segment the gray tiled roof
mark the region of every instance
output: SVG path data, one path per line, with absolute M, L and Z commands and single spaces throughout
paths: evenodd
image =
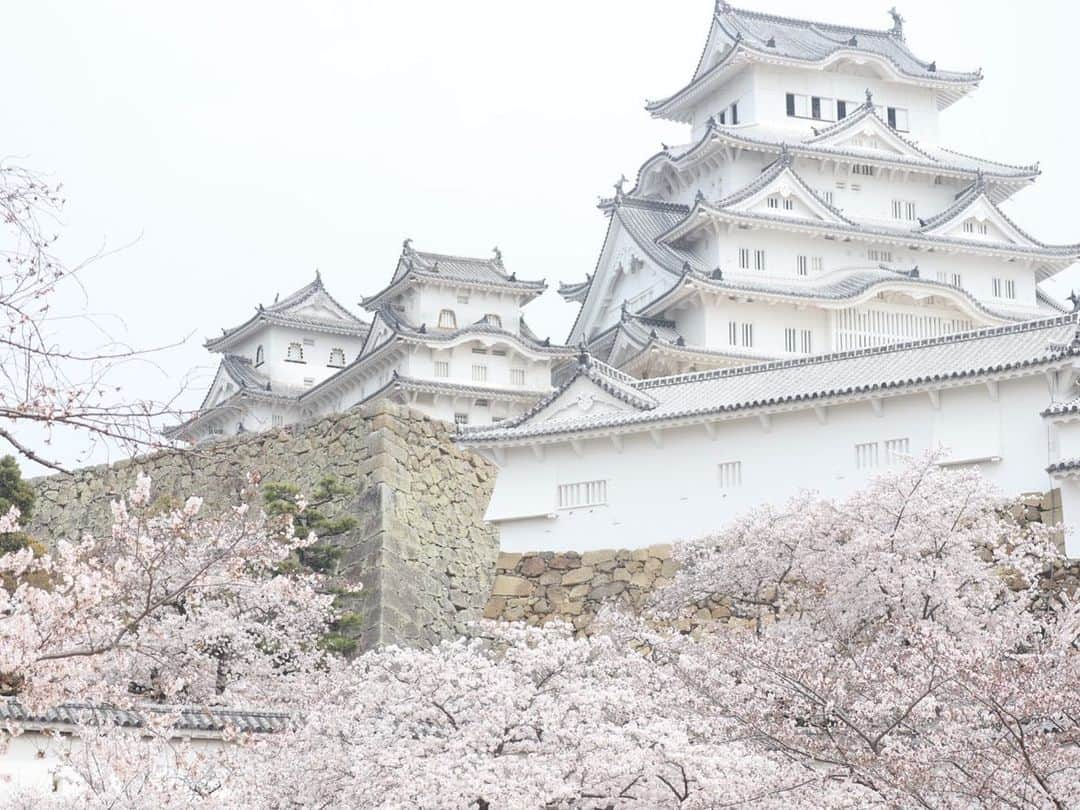
M 545 280 L 534 281 L 519 280 L 514 273 L 508 273 L 497 250 L 493 258 L 483 259 L 418 251 L 413 248 L 410 240 L 406 240 L 390 284 L 382 290 L 363 300 L 363 306 L 373 308 L 410 281 L 427 281 L 521 291 L 531 296 L 540 295 L 547 287 Z
M 1080 258 L 1080 244 L 1051 245 L 1033 240 L 1031 246 L 934 235 L 922 231 L 860 223 L 821 221 L 749 211 L 736 211 L 703 201 L 694 207 L 722 217 L 763 224 L 790 225 L 807 228 L 823 233 L 849 234 L 871 239 L 878 238 L 894 240 L 906 244 L 946 245 L 976 251 L 994 251 L 1058 261 L 1069 261 Z M 661 242 L 668 242 L 671 231 L 659 237 Z M 688 222 L 694 214 L 693 210 L 683 222 Z M 792 175 L 799 176 L 793 169 Z
M 689 206 L 626 196 L 620 196 L 614 200 L 602 202 L 602 207 L 612 212 L 612 217 L 619 222 L 644 253 L 664 269 L 680 273 L 686 264 L 695 269 L 703 269 L 696 255 L 690 251 L 660 243 L 658 237 L 683 220 L 690 211 Z
M 698 285 L 718 290 L 759 293 L 763 295 L 805 299 L 841 301 L 858 297 L 875 287 L 900 282 L 921 286 L 961 297 L 977 310 L 994 319 L 1013 321 L 1025 320 L 1028 316 L 987 306 L 962 288 L 934 280 L 921 278 L 916 269 L 909 271 L 896 270 L 884 265 L 875 267 L 857 268 L 829 273 L 821 280 L 798 284 L 761 281 L 740 277 L 717 279 L 698 273 L 684 275 L 683 279 L 691 279 Z M 646 311 L 654 311 L 656 307 L 663 307 L 663 300 L 683 286 L 681 281 L 642 308 Z
M 1080 458 L 1069 458 L 1050 465 L 1046 468 L 1047 473 L 1051 474 L 1073 472 L 1080 470 Z
M 565 300 L 569 302 L 583 303 L 587 296 L 592 282 L 593 277 L 590 273 L 583 282 L 567 283 L 560 283 L 558 290 L 559 295 Z
M 465 432 L 462 441 L 480 443 L 523 440 L 531 437 L 657 423 L 802 403 L 806 405 L 862 394 L 901 392 L 914 386 L 928 386 L 1034 366 L 1046 365 L 1080 354 L 1080 344 L 1074 343 L 1077 332 L 1077 315 L 1069 315 L 938 338 L 837 354 L 634 382 L 630 386 L 658 403 L 646 412 L 631 411 L 530 422 L 531 414 L 493 428 L 478 428 Z
M 938 70 L 935 62 L 922 61 L 908 49 L 900 29 L 883 30 L 867 29 L 790 18 L 733 8 L 726 3 L 720 3 L 714 16 L 706 46 L 692 81 L 668 97 L 647 103 L 646 108 L 655 115 L 662 114 L 676 102 L 692 95 L 729 66 L 746 60 L 783 58 L 818 66 L 839 51 L 853 51 L 873 55 L 891 64 L 900 75 L 950 90 L 955 96 L 978 84 L 982 78 L 982 71 L 964 72 Z M 714 51 L 724 46 L 727 50 L 715 64 L 707 66 L 710 41 Z
M 842 128 L 852 127 L 865 117 L 873 116 L 886 127 L 874 110 L 864 107 L 848 116 L 836 125 L 809 138 L 801 137 L 788 129 L 771 129 L 764 125 L 732 126 L 711 122 L 704 135 L 695 143 L 680 147 L 667 147 L 649 158 L 641 167 L 633 194 L 640 189 L 642 175 L 649 166 L 659 161 L 670 161 L 676 164 L 706 156 L 711 149 L 725 148 L 731 145 L 748 147 L 779 154 L 785 146 L 797 157 L 816 159 L 848 158 L 852 161 L 869 162 L 915 169 L 934 174 L 955 174 L 973 179 L 980 172 L 986 177 L 995 195 L 1007 196 L 1009 187 L 1000 187 L 1004 181 L 1013 186 L 1032 180 L 1040 174 L 1039 164 L 1025 165 L 1007 164 L 956 152 L 940 147 L 919 143 L 890 130 L 893 135 L 906 143 L 917 153 L 917 157 L 884 153 L 878 150 L 853 147 L 840 148 L 821 144 L 822 139 Z
M 220 337 L 206 341 L 205 346 L 211 350 L 225 350 L 241 335 L 259 322 L 292 327 L 308 331 L 326 332 L 364 338 L 369 328 L 369 324 L 351 313 L 330 295 L 323 285 L 320 274 L 316 273 L 315 280 L 299 290 L 269 306 L 258 305 L 255 315 L 239 326 L 229 329 L 223 329 Z M 328 312 L 324 315 L 313 315 L 299 311 L 306 305 L 317 300 Z
M 125 728 L 141 728 L 146 726 L 148 716 L 178 713 L 179 717 L 175 728 L 182 733 L 219 733 L 229 728 L 248 733 L 276 733 L 286 730 L 294 720 L 286 713 L 223 709 L 219 708 L 205 709 L 194 707 L 144 706 L 131 710 L 81 704 L 64 704 L 39 713 L 30 713 L 13 699 L 0 699 L 0 723 L 11 723 L 33 727 L 48 726 L 75 726 L 81 723 L 95 724 L 112 723 Z
M 723 2 L 713 19 L 732 41 L 736 38 L 759 50 L 809 62 L 819 62 L 839 50 L 852 49 L 867 52 L 884 58 L 905 75 L 938 82 L 975 83 L 982 79 L 982 72 L 959 72 L 938 70 L 935 63 L 923 61 L 914 55 L 906 45 L 901 31 L 896 28 L 883 30 L 859 28 L 767 14 L 745 9 L 736 9 Z

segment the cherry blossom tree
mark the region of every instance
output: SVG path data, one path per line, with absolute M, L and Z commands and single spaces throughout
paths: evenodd
M 3 558 L 4 581 L 19 583 L 0 610 L 0 667 L 20 698 L 43 707 L 62 700 L 204 702 L 283 708 L 295 718 L 286 732 L 257 738 L 229 732 L 233 745 L 204 751 L 176 744 L 165 718 L 145 736 L 89 725 L 63 765 L 86 807 L 296 808 L 630 808 L 1066 808 L 1080 804 L 1080 617 L 1074 595 L 1048 590 L 1044 575 L 1058 557 L 1050 531 L 1020 527 L 1001 512 L 1002 499 L 975 473 L 942 471 L 931 458 L 889 475 L 841 503 L 805 496 L 780 509 L 760 508 L 717 534 L 679 549 L 683 569 L 647 617 L 609 614 L 602 633 L 577 639 L 569 628 L 482 624 L 473 638 L 448 641 L 431 650 L 378 649 L 347 663 L 327 656 L 313 642 L 326 625 L 328 604 L 307 579 L 270 575 L 298 541 L 274 542 L 261 520 L 240 509 L 223 518 L 200 517 L 197 504 L 155 515 L 145 480 L 115 511 L 117 528 L 108 540 L 69 546 L 36 560 L 26 551 Z M 729 603 L 739 621 L 684 636 L 671 619 L 712 599 Z M 30 793 L 17 798 L 27 807 L 65 806 L 58 797 Z
M 81 273 L 102 254 L 70 266 L 56 254 L 60 215 L 64 202 L 62 187 L 21 166 L 0 162 L 0 289 L 0 439 L 24 458 L 58 471 L 64 468 L 43 446 L 48 444 L 55 429 L 80 432 L 90 448 L 103 441 L 131 450 L 159 445 L 153 424 L 163 416 L 177 413 L 170 403 L 160 403 L 121 394 L 115 378 L 119 366 L 132 361 L 148 362 L 152 351 L 136 349 L 108 337 L 100 323 L 92 323 L 93 332 L 103 336 L 96 345 L 72 347 L 68 338 L 71 312 L 56 313 L 57 294 L 65 288 L 79 288 Z M 45 436 L 41 442 L 26 439 L 28 435 Z
M 274 569 L 315 537 L 297 538 L 287 530 L 292 518 L 285 516 L 285 531 L 270 526 L 243 502 L 224 514 L 203 516 L 201 499 L 191 498 L 179 509 L 162 508 L 151 500 L 150 480 L 142 475 L 126 499 L 113 502 L 113 528 L 109 536 L 86 536 L 77 541 L 60 540 L 42 556 L 27 547 L 0 559 L 0 686 L 32 711 L 72 701 L 130 707 L 142 701 L 181 701 L 197 704 L 288 704 L 303 692 L 313 669 L 325 667 L 315 642 L 330 618 L 330 597 L 318 594 L 314 576 L 273 576 Z M 18 512 L 14 509 L 0 519 L 0 534 L 17 525 Z
M 1038 584 L 1060 556 L 1049 530 L 1023 530 L 1001 513 L 1002 498 L 975 472 L 944 472 L 929 458 L 885 477 L 840 504 L 805 496 L 781 509 L 758 509 L 719 534 L 681 548 L 682 572 L 661 598 L 661 612 L 672 615 L 702 599 L 726 598 L 754 631 L 708 633 L 697 639 L 652 638 L 683 680 L 686 713 L 708 719 L 722 735 L 738 738 L 778 760 L 806 766 L 865 787 L 880 805 L 911 807 L 1080 807 L 1080 612 L 1075 595 L 1041 592 Z

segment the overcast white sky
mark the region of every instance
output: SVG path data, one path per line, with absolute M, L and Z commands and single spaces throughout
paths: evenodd
M 195 408 L 217 362 L 200 347 L 204 338 L 246 319 L 254 306 L 309 282 L 317 266 L 335 297 L 350 306 L 385 284 L 406 235 L 421 249 L 488 256 L 496 244 L 519 277 L 574 281 L 593 270 L 605 228 L 595 202 L 622 172 L 630 177 L 661 142 L 685 142 L 686 128 L 649 119 L 643 100 L 666 95 L 687 82 L 704 42 L 714 0 L 457 0 L 364 0 L 139 2 L 135 0 L 8 0 L 0 72 L 6 79 L 0 152 L 66 183 L 68 200 L 62 253 L 73 261 L 106 246 L 135 245 L 95 265 L 86 279 L 90 312 L 116 315 L 106 321 L 114 335 L 146 347 L 193 335 L 184 346 L 159 356 L 160 370 L 141 365 L 125 372 L 132 394 L 164 397 L 193 369 L 196 382 L 181 404 Z M 1044 177 L 1006 206 L 1010 214 L 1047 242 L 1078 241 L 1075 66 L 1077 5 L 1060 0 L 898 0 L 914 52 L 949 69 L 985 68 L 984 86 L 943 116 L 943 145 L 1018 164 L 1041 160 Z M 887 29 L 889 0 L 744 0 L 742 5 L 764 11 Z M 527 310 L 531 325 L 541 335 L 563 340 L 575 312 L 551 291 Z M 71 462 L 81 447 L 64 439 L 55 453 Z

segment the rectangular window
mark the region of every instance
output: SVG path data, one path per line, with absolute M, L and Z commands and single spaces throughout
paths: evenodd
M 811 266 L 812 270 L 816 273 L 823 272 L 824 268 L 824 262 L 823 257 L 818 256 L 816 257 L 812 257 Z
M 470 299 L 468 294 L 457 294 L 456 299 L 458 304 L 468 304 Z
M 879 467 L 879 444 L 876 442 L 862 443 L 855 445 L 855 460 L 857 469 L 870 469 Z
M 466 413 L 455 413 L 454 418 L 455 425 L 460 426 L 464 426 L 469 424 L 469 415 Z
M 869 261 L 889 263 L 893 261 L 893 255 L 891 251 L 882 249 L 871 248 L 867 250 L 867 257 Z
M 837 100 L 837 119 L 841 120 L 847 117 L 847 102 L 843 100 Z
M 767 198 L 767 207 L 771 209 L 775 209 L 779 207 L 779 198 L 775 196 L 771 196 Z
M 742 485 L 742 478 L 741 461 L 731 461 L 718 464 L 719 480 L 719 485 L 721 489 L 728 489 L 738 487 Z
M 750 250 L 745 248 L 739 248 L 739 265 L 740 269 L 750 269 Z
M 794 206 L 794 200 L 790 198 L 785 198 L 783 201 L 783 208 L 786 210 L 793 210 Z
M 475 401 L 475 406 L 479 408 L 490 408 L 490 400 L 484 399 L 479 399 Z
M 487 382 L 488 369 L 486 365 L 472 365 L 472 381 L 477 382 Z
M 892 200 L 892 206 L 893 218 L 899 220 L 915 221 L 917 219 L 916 208 L 916 203 L 912 201 L 896 200 Z
M 507 356 L 507 350 L 493 349 L 491 353 L 493 357 L 494 356 L 503 357 Z
M 854 164 L 852 167 L 852 174 L 864 176 L 875 176 L 875 167 L 867 164 Z
M 905 132 L 909 131 L 909 125 L 908 110 L 904 108 L 887 107 L 887 121 L 889 126 L 894 129 L 900 131 Z
M 739 124 L 739 117 L 738 102 L 736 102 L 731 105 L 731 123 L 733 126 Z
M 474 348 L 471 350 L 473 354 L 482 355 L 487 355 L 489 351 L 485 348 Z
M 303 341 L 304 346 L 311 347 L 315 347 L 315 340 L 310 338 L 304 338 Z
M 796 328 L 785 328 L 785 351 L 793 354 L 796 350 Z
M 789 92 L 786 96 L 786 111 L 788 117 L 796 117 L 795 95 Z
M 310 387 L 314 385 L 315 381 L 314 377 L 305 377 L 303 380 L 303 385 L 306 387 Z
M 812 330 L 801 330 L 800 337 L 800 345 L 801 351 L 805 354 L 813 354 L 813 335 Z
M 434 376 L 438 378 L 445 378 L 449 377 L 449 361 L 434 361 Z
M 721 125 L 726 125 L 726 110 L 720 112 L 718 116 L 718 120 Z
M 511 384 L 519 386 L 524 386 L 526 383 L 526 370 L 523 368 L 513 368 L 510 372 Z
M 994 297 L 1012 299 L 1016 299 L 1016 292 L 1015 281 L 1011 279 L 994 278 L 992 281 Z
M 759 249 L 754 251 L 755 265 L 755 270 L 764 271 L 766 268 L 766 251 Z
M 961 274 L 955 273 L 950 274 L 945 271 L 937 271 L 936 276 L 937 281 L 957 287 L 962 287 L 962 278 Z
M 729 324 L 729 345 L 734 346 L 753 347 L 753 323 L 742 323 L 731 321 Z
M 834 195 L 832 190 L 825 190 L 821 192 L 824 200 L 827 204 L 832 205 L 834 204 Z
M 607 505 L 607 480 L 595 480 L 591 481 L 557 485 L 557 503 L 559 509 L 571 509 Z
M 836 184 L 836 188 L 839 190 L 844 190 L 848 187 L 847 186 L 846 182 L 842 181 L 837 181 Z
M 849 186 L 851 191 L 856 193 L 861 192 L 862 188 L 861 184 L 853 183 Z
M 822 106 L 820 97 L 811 97 L 811 116 L 813 119 L 820 120 L 822 116 L 821 113 L 822 112 L 821 108 Z
M 910 456 L 910 440 L 907 438 L 888 440 L 884 442 L 885 456 L 885 465 L 890 466 L 901 464 Z
M 279 427 L 283 426 L 284 420 L 282 414 L 272 414 L 272 427 Z
M 742 346 L 747 347 L 752 347 L 754 343 L 753 323 L 744 323 L 742 326 Z
M 808 256 L 799 255 L 796 262 L 797 268 L 797 274 L 800 276 L 808 276 Z

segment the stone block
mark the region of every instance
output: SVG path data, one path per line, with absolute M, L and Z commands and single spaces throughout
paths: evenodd
M 521 564 L 519 572 L 524 576 L 533 577 L 539 576 L 547 570 L 547 564 L 542 558 L 534 556 L 528 556 Z
M 657 558 L 661 560 L 671 559 L 673 555 L 673 546 L 670 544 L 659 544 L 650 546 L 648 549 L 649 556 Z
M 583 566 L 595 566 L 599 564 L 615 560 L 616 550 L 598 550 L 584 553 L 581 558 L 581 562 Z
M 505 575 L 500 575 L 495 578 L 492 589 L 492 596 L 526 596 L 531 595 L 534 589 L 534 585 L 526 580 L 516 577 Z
M 515 570 L 517 565 L 521 560 L 524 555 L 516 553 L 500 552 L 497 559 L 496 568 L 503 571 L 511 571 Z
M 592 579 L 594 575 L 594 569 L 586 567 L 581 567 L 570 571 L 563 576 L 561 583 L 564 586 L 568 586 L 580 584 L 588 581 Z

